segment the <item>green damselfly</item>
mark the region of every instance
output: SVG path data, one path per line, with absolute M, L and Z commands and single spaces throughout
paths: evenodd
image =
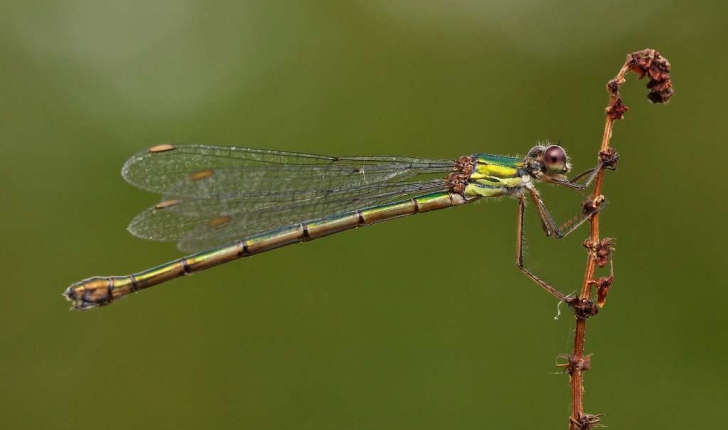
M 140 272 L 125 276 L 92 277 L 71 285 L 64 294 L 76 309 L 87 309 L 109 304 L 134 292 L 240 258 L 257 254 L 287 245 L 317 239 L 334 233 L 400 217 L 467 204 L 480 198 L 508 196 L 518 199 L 516 265 L 543 288 L 558 297 L 564 296 L 523 266 L 523 220 L 527 196 L 533 202 L 547 236 L 563 237 L 589 218 L 599 207 L 589 208 L 559 227 L 546 208 L 533 183 L 547 182 L 582 191 L 593 179 L 603 163 L 570 180 L 565 176 L 571 168 L 565 151 L 559 145 L 536 145 L 523 159 L 482 153 L 451 160 L 433 160 L 403 157 L 334 157 L 303 153 L 220 146 L 163 144 L 153 147 L 130 158 L 122 169 L 123 178 L 137 187 L 164 195 L 161 202 L 134 218 L 128 229 L 134 235 L 151 240 L 176 241 L 180 250 L 198 253 Z

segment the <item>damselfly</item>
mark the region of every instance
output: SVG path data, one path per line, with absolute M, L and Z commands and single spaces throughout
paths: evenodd
M 565 151 L 558 145 L 537 145 L 523 158 L 483 154 L 459 157 L 456 161 L 397 157 L 336 157 L 311 154 L 233 147 L 164 144 L 153 147 L 130 158 L 122 169 L 123 178 L 137 187 L 164 195 L 162 201 L 133 219 L 128 229 L 135 236 L 160 241 L 176 241 L 180 250 L 191 252 L 205 250 L 138 273 L 125 276 L 92 277 L 71 285 L 64 294 L 76 309 L 87 309 L 109 304 L 137 291 L 243 257 L 254 255 L 290 244 L 312 240 L 346 230 L 400 217 L 467 204 L 480 198 L 510 196 L 518 200 L 516 256 L 517 267 L 557 298 L 564 296 L 523 266 L 523 221 L 527 196 L 533 201 L 546 236 L 564 237 L 600 209 L 592 207 L 559 227 L 546 208 L 534 183 L 546 182 L 582 191 L 594 178 L 603 163 L 569 181 L 566 176 L 571 167 Z

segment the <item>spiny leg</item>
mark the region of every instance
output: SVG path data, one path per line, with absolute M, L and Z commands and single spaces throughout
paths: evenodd
M 519 202 L 518 208 L 517 225 L 516 261 L 518 268 L 542 288 L 558 299 L 562 301 L 566 299 L 566 295 L 557 290 L 549 284 L 538 277 L 529 270 L 524 267 L 523 250 L 524 228 L 525 203 L 526 203 L 524 194 L 522 193 L 518 196 Z
M 549 238 L 553 233 L 559 238 L 564 237 L 570 233 L 591 217 L 595 213 L 601 210 L 606 204 L 601 206 L 595 205 L 589 210 L 585 209 L 583 213 L 575 216 L 558 226 L 543 202 L 538 191 L 532 186 L 527 188 L 538 213 L 543 231 Z M 573 180 L 564 181 L 552 179 L 547 182 L 575 190 L 580 192 L 585 190 L 595 178 L 597 173 L 609 165 L 604 162 L 600 162 L 596 167 L 588 170 L 578 175 Z M 583 185 L 575 182 L 588 175 L 588 178 Z
M 570 180 L 559 180 L 551 179 L 549 182 L 562 186 L 580 191 L 586 190 L 596 177 L 598 173 L 604 169 L 615 170 L 619 155 L 619 154 L 614 150 L 600 153 L 600 161 L 596 167 L 585 171 Z M 588 177 L 582 184 L 576 183 L 584 177 Z
M 596 213 L 603 209 L 607 204 L 603 198 L 597 201 L 591 202 L 589 206 L 585 206 L 583 212 L 577 216 L 573 217 L 557 227 L 553 218 L 547 209 L 537 190 L 529 186 L 528 191 L 539 215 L 542 227 L 547 236 L 551 236 L 552 232 L 559 238 L 563 238 L 572 232 Z
M 527 187 L 529 193 L 538 214 L 542 229 L 547 237 L 549 237 L 554 233 L 559 234 L 559 231 L 555 224 L 555 221 L 546 208 L 540 196 L 540 194 L 534 187 Z
M 579 184 L 579 186 L 585 188 L 589 186 L 602 166 L 601 162 L 597 167 L 589 169 L 570 179 L 568 182 L 572 184 L 575 184 L 585 176 L 589 175 L 587 180 L 583 184 Z
M 588 188 L 591 183 L 595 178 L 598 172 L 604 168 L 604 163 L 599 163 L 596 167 L 585 171 L 573 178 L 568 180 L 551 179 L 545 180 L 550 183 L 579 191 L 583 191 Z M 576 183 L 581 179 L 586 176 L 587 180 L 582 183 Z

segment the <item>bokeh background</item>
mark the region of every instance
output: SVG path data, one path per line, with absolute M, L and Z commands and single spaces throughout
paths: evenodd
M 10 429 L 415 429 L 566 428 L 569 409 L 568 377 L 555 366 L 558 354 L 569 352 L 574 322 L 565 308 L 557 321 L 557 305 L 514 267 L 515 202 L 482 203 L 357 230 L 236 262 L 147 291 L 105 309 L 72 313 L 60 294 L 72 282 L 94 275 L 125 274 L 180 257 L 173 244 L 142 242 L 124 231 L 129 220 L 158 198 L 127 185 L 119 175 L 124 159 L 149 146 L 167 142 L 249 146 L 342 155 L 392 154 L 445 159 L 478 152 L 522 155 L 539 140 L 562 141 L 579 171 L 594 164 L 603 126 L 604 84 L 617 72 L 627 53 L 649 47 L 659 49 L 672 63 L 676 94 L 669 106 L 649 105 L 644 84 L 631 75 L 623 93 L 631 112 L 616 126 L 613 143 L 622 155 L 617 173 L 608 173 L 605 191 L 612 203 L 603 217 L 603 234 L 617 238 L 616 279 L 606 308 L 588 324 L 587 351 L 593 353 L 593 368 L 586 376 L 587 411 L 602 414 L 609 428 L 677 429 L 715 427 L 728 423 L 725 254 L 726 74 L 725 4 L 718 2 L 641 1 L 572 2 L 444 0 L 272 1 L 129 0 L 3 1 L 0 7 L 0 176 L 4 184 L 0 217 L 3 310 L 0 314 L 0 427 Z M 583 273 L 585 229 L 562 241 L 543 238 L 531 212 L 527 256 L 532 268 L 565 291 L 577 290 Z M 563 214 L 578 208 L 581 198 L 568 190 L 548 190 L 549 203 Z

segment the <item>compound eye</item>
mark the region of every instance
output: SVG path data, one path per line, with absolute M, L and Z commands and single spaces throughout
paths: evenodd
M 545 150 L 543 156 L 544 165 L 549 172 L 556 173 L 562 173 L 566 166 L 567 161 L 567 157 L 565 152 L 560 146 L 552 145 Z

